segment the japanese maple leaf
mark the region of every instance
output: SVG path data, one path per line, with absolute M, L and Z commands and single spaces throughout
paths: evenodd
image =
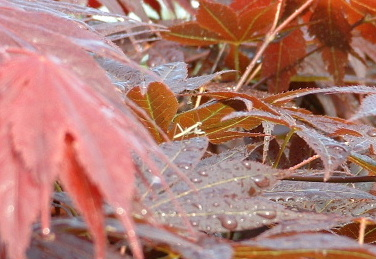
M 147 159 L 146 151 L 154 146 L 152 139 L 143 128 L 125 108 L 112 92 L 107 93 L 113 98 L 108 98 L 82 80 L 57 58 L 20 49 L 9 49 L 2 53 L 0 68 L 0 185 L 0 236 L 7 247 L 11 258 L 23 258 L 31 235 L 31 225 L 41 213 L 44 234 L 48 234 L 49 208 L 53 183 L 56 179 L 60 179 L 86 220 L 97 244 L 97 258 L 103 258 L 105 241 L 104 222 L 102 211 L 102 201 L 106 200 L 113 206 L 127 230 L 128 237 L 136 257 L 142 258 L 142 251 L 135 235 L 131 213 L 134 190 L 135 168 L 131 153 L 135 152 L 142 158 Z
M 269 0 L 255 1 L 247 3 L 240 1 L 235 1 L 229 6 L 211 1 L 201 0 L 200 7 L 196 16 L 197 21 L 188 22 L 170 27 L 170 32 L 164 34 L 165 38 L 180 42 L 186 44 L 200 46 L 209 45 L 224 42 L 236 45 L 257 39 L 270 28 L 276 9 L 276 4 Z

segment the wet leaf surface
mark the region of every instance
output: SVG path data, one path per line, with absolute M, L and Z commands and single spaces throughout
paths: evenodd
M 304 257 L 313 258 L 349 258 L 354 259 L 367 258 L 371 259 L 376 255 L 376 251 L 374 247 L 369 245 L 360 245 L 355 241 L 349 238 L 327 234 L 317 233 L 310 233 L 308 234 L 299 234 L 266 239 L 257 241 L 243 242 L 242 245 L 235 247 L 235 253 L 234 258 L 266 258 L 296 258 L 296 259 Z
M 354 188 L 343 185 L 330 183 L 318 183 L 302 182 L 284 181 L 274 186 L 272 190 L 265 191 L 262 196 L 283 205 L 301 210 L 306 210 L 321 213 L 330 213 L 340 215 L 344 215 L 352 217 L 357 217 L 361 216 L 365 217 L 374 215 L 374 210 L 376 206 L 376 198 L 367 192 Z

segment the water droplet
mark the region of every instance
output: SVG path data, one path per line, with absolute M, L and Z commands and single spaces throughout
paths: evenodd
M 104 116 L 107 116 L 109 118 L 114 118 L 115 116 L 114 109 L 113 107 L 101 106 L 100 110 L 102 110 L 100 111 L 106 115 Z
M 252 166 L 251 167 L 251 162 L 249 161 L 242 161 L 243 166 L 244 166 L 246 169 L 251 170 Z
M 191 221 L 191 225 L 194 226 L 198 226 L 198 222 L 196 221 Z
M 257 195 L 258 191 L 257 190 L 254 186 L 251 186 L 248 191 L 248 193 L 250 196 L 254 196 Z
M 141 212 L 142 215 L 144 215 L 148 214 L 148 211 L 146 209 L 142 209 Z
M 376 137 L 376 129 L 371 129 L 367 131 L 367 135 L 371 137 Z
M 41 232 L 42 234 L 42 238 L 47 241 L 54 241 L 55 237 L 55 236 L 51 231 L 51 229 L 47 227 L 48 228 L 43 228 Z
M 268 187 L 270 185 L 270 181 L 266 176 L 262 175 L 256 175 L 252 177 L 253 180 L 258 187 L 263 188 Z
M 124 214 L 125 212 L 125 210 L 123 208 L 119 207 L 116 209 L 116 213 L 120 215 Z
M 191 166 L 190 164 L 182 164 L 178 165 L 178 167 L 183 169 L 188 170 L 192 167 Z
M 199 210 L 203 210 L 203 206 L 201 204 L 197 203 L 192 203 L 192 207 L 193 206 Z
M 43 228 L 42 230 L 42 234 L 45 235 L 49 235 L 51 232 L 50 228 Z
M 227 229 L 231 231 L 231 230 L 235 230 L 237 228 L 238 224 L 237 220 L 234 217 L 226 215 L 225 216 L 221 216 L 218 218 L 220 221 L 222 226 Z
M 285 201 L 290 202 L 295 202 L 295 199 L 293 197 L 289 197 L 285 199 L 287 200 Z
M 257 215 L 266 219 L 272 219 L 276 218 L 277 214 L 276 211 L 272 210 L 260 210 L 255 212 L 256 214 Z
M 9 216 L 10 215 L 14 212 L 15 209 L 13 205 L 9 205 L 6 210 L 6 212 Z
M 199 171 L 198 173 L 199 175 L 207 177 L 208 175 L 209 174 L 205 171 Z
M 217 202 L 214 202 L 213 205 L 215 207 L 219 207 L 221 205 Z
M 194 178 L 190 180 L 194 183 L 201 183 L 202 181 L 202 179 L 198 178 Z
M 334 152 L 343 152 L 345 153 L 349 151 L 343 146 L 333 144 L 333 145 L 330 144 L 326 146 L 328 147 L 326 148 L 331 149 L 336 151 Z

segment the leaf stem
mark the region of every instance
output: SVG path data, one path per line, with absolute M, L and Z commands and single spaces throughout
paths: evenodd
M 300 163 L 294 166 L 289 168 L 290 169 L 287 169 L 291 171 L 296 170 L 307 164 L 320 157 L 319 155 L 315 155 L 311 157 L 310 157 L 307 159 L 306 159 Z
M 282 145 L 280 149 L 276 160 L 273 165 L 273 168 L 277 168 L 279 164 L 279 163 L 284 151 L 292 136 L 295 132 L 295 130 L 293 129 L 291 130 L 290 130 L 286 136 Z
M 268 46 L 275 38 L 276 34 L 282 30 L 286 25 L 294 19 L 306 8 L 313 2 L 313 0 L 309 0 L 300 7 L 291 15 L 276 28 L 275 29 L 277 20 L 278 21 L 279 17 L 279 13 L 282 5 L 282 1 L 279 1 L 278 7 L 273 25 L 270 31 L 266 34 L 265 39 L 259 50 L 257 52 L 255 56 L 247 67 L 245 72 L 244 73 L 236 86 L 234 91 L 239 91 L 242 86 L 247 79 L 249 75 L 254 68 L 257 62 L 261 57 Z

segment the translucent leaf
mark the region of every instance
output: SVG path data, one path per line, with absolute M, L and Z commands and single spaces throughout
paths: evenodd
M 174 118 L 175 128 L 174 135 L 183 138 L 191 137 L 198 134 L 208 136 L 210 140 L 213 133 L 213 138 L 218 139 L 221 132 L 224 132 L 236 127 L 242 127 L 248 129 L 254 128 L 260 124 L 260 120 L 248 117 L 242 117 L 225 120 L 222 120 L 225 116 L 237 110 L 246 109 L 246 108 L 243 102 L 239 100 L 229 100 L 227 101 L 207 103 L 195 109 L 181 113 Z M 196 126 L 197 124 L 196 131 L 187 132 L 187 134 L 183 134 L 185 129 Z
M 222 42 L 238 45 L 242 43 L 252 41 L 258 38 L 270 28 L 276 11 L 276 3 L 261 6 L 253 5 L 242 5 L 247 8 L 239 11 L 229 6 L 223 4 L 205 0 L 201 0 L 197 15 L 197 21 L 192 22 L 188 22 L 170 27 L 170 32 L 162 34 L 164 38 L 185 44 L 190 45 L 202 46 L 214 44 Z
M 228 6 L 218 3 L 202 0 L 200 3 L 200 7 L 198 12 L 196 16 L 197 21 L 201 27 L 205 28 L 216 33 L 221 36 L 224 40 L 235 41 L 241 36 L 237 33 L 239 32 L 237 14 L 233 9 Z
M 271 76 L 272 78 L 268 80 L 268 91 L 272 93 L 284 92 L 289 89 L 290 79 L 296 72 L 296 67 L 298 60 L 304 57 L 305 53 L 305 41 L 301 30 L 298 29 L 291 32 L 287 32 L 287 36 L 281 35 L 282 39 L 278 40 L 270 44 L 266 50 L 264 54 L 263 67 L 262 72 L 262 76 L 267 77 Z
M 171 91 L 165 84 L 158 82 L 154 82 L 149 84 L 146 93 L 143 93 L 144 90 L 140 87 L 134 87 L 127 93 L 127 97 L 135 103 L 146 112 L 147 117 L 135 110 L 135 112 L 146 127 L 154 137 L 156 141 L 160 143 L 166 141 L 166 136 L 161 135 L 161 131 L 167 133 L 170 125 L 178 109 L 178 102 L 174 95 Z
M 197 22 L 193 21 L 194 22 L 188 22 L 170 27 L 169 28 L 170 32 L 166 33 L 161 33 L 164 39 L 175 41 L 183 44 L 197 46 L 205 46 L 219 43 L 221 40 L 221 36 L 216 33 L 206 29 L 202 28 Z

